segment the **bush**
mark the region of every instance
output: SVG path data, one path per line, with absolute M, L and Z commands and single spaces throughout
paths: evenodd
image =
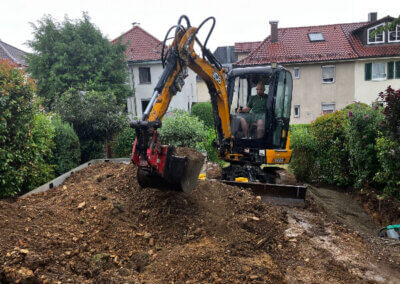
M 136 136 L 135 130 L 133 129 L 128 125 L 127 126 L 122 129 L 122 130 L 118 135 L 116 143 L 113 146 L 113 152 L 116 157 L 130 157 L 132 153 L 132 150 L 133 146 Z
M 15 68 L 7 61 L 0 61 L 0 168 L 0 196 L 12 195 L 31 188 L 51 176 L 51 169 L 47 167 L 47 159 L 50 154 L 51 142 L 49 138 L 52 134 L 51 128 L 48 128 L 44 117 L 38 114 L 34 99 L 35 87 L 32 79 L 27 79 L 24 72 Z M 41 174 L 41 165 L 45 167 L 44 172 Z M 41 129 L 42 126 L 47 128 Z
M 381 132 L 376 141 L 375 149 L 377 152 L 377 158 L 381 166 L 375 176 L 374 180 L 384 185 L 384 193 L 400 199 L 400 143 L 391 139 L 392 138 L 384 137 Z
M 293 152 L 291 161 L 289 166 L 299 181 L 304 181 L 311 182 L 315 176 L 317 151 L 315 138 L 311 134 L 306 132 L 304 127 L 302 130 L 292 131 L 290 135 L 291 145 Z
M 168 144 L 173 145 L 179 147 L 188 147 L 195 148 L 199 143 L 203 143 L 207 136 L 207 131 L 203 122 L 199 120 L 199 118 L 195 116 L 190 116 L 184 112 L 176 112 L 171 116 L 167 117 L 162 121 L 163 125 L 159 131 L 160 137 L 163 144 Z
M 365 185 L 369 185 L 373 182 L 373 178 L 378 171 L 380 166 L 377 162 L 377 153 L 375 148 L 375 144 L 383 117 L 381 113 L 371 107 L 366 108 L 364 107 L 354 109 L 354 112 L 349 112 L 349 123 L 346 136 L 349 145 L 347 145 L 350 161 L 351 172 L 355 179 L 353 184 L 357 187 L 361 187 Z
M 384 116 L 385 114 L 385 119 L 383 123 L 384 128 L 387 132 L 387 135 L 389 135 L 395 139 L 400 143 L 400 89 L 396 91 L 389 86 L 385 92 L 380 94 L 380 97 L 385 104 L 383 111 Z
M 54 165 L 51 165 L 53 154 L 54 144 L 53 140 L 55 133 L 53 125 L 51 124 L 51 120 L 50 116 L 40 113 L 36 113 L 33 120 L 34 126 L 32 131 L 32 135 L 34 143 L 32 150 L 33 150 L 33 157 L 30 162 L 31 168 L 25 181 L 23 186 L 24 190 L 30 190 L 47 182 L 54 177 Z
M 324 182 L 341 186 L 351 184 L 352 178 L 349 169 L 350 166 L 348 158 L 349 154 L 346 145 L 346 127 L 348 123 L 348 119 L 347 112 L 343 111 L 336 111 L 336 112 L 324 115 L 319 117 L 311 124 L 310 129 L 311 133 L 315 139 L 316 154 L 319 179 Z
M 221 161 L 218 156 L 218 149 L 212 146 L 214 140 L 217 140 L 217 135 L 215 130 L 213 129 L 207 129 L 207 136 L 203 142 L 202 143 L 198 143 L 197 148 L 202 151 L 206 151 L 207 153 L 207 160 L 221 163 Z
M 303 132 L 304 133 L 309 133 L 310 129 L 310 124 L 291 124 L 289 129 L 291 133 Z
M 197 117 L 202 121 L 203 121 L 206 126 L 210 128 L 214 128 L 214 120 L 212 106 L 210 102 L 203 102 L 201 103 L 197 103 L 192 107 L 191 112 L 191 116 L 195 116 Z
M 79 139 L 72 126 L 68 123 L 62 121 L 60 117 L 54 116 L 51 121 L 55 131 L 55 136 L 53 140 L 55 145 L 52 162 L 55 166 L 55 171 L 56 175 L 60 175 L 76 167 L 80 164 L 80 160 L 81 156 Z

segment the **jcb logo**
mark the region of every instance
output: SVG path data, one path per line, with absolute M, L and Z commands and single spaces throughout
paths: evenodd
M 221 77 L 217 72 L 213 71 L 213 77 L 220 85 L 221 83 Z

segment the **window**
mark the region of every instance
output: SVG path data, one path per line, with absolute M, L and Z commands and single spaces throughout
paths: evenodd
M 294 77 L 295 79 L 299 79 L 300 78 L 299 73 L 299 68 L 297 67 L 295 67 L 293 73 L 294 73 Z
M 334 83 L 334 80 L 335 66 L 322 66 L 322 82 L 325 83 Z
M 311 42 L 320 41 L 325 41 L 324 37 L 322 33 L 318 32 L 319 33 L 309 33 L 308 35 L 309 39 Z
M 144 113 L 146 108 L 148 105 L 150 101 L 149 99 L 142 99 L 141 103 L 142 109 L 142 114 Z
M 333 103 L 323 103 L 322 106 L 322 114 L 324 114 L 333 113 L 335 110 L 335 104 Z
M 400 42 L 400 25 L 397 25 L 394 30 L 389 31 L 388 34 L 388 41 L 391 42 Z
M 396 61 L 398 62 L 395 62 L 395 77 L 396 79 L 400 79 L 400 61 Z
M 376 62 L 372 63 L 372 80 L 382 80 L 386 79 L 385 67 L 385 63 L 381 62 Z
M 367 44 L 371 44 L 384 43 L 385 41 L 385 35 L 384 30 L 382 30 L 378 31 L 378 29 L 384 26 L 384 23 L 383 23 L 379 25 L 371 28 L 367 30 L 368 36 Z
M 393 79 L 394 77 L 394 62 L 392 61 L 390 62 L 388 62 L 387 65 L 387 79 Z
M 139 67 L 139 81 L 141 84 L 146 83 L 151 83 L 150 67 Z
M 300 116 L 300 105 L 294 105 L 294 116 L 295 118 L 299 118 Z

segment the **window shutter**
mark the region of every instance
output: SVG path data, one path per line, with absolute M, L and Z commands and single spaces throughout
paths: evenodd
M 371 80 L 372 74 L 372 63 L 366 63 L 365 66 L 365 80 L 367 81 Z
M 387 65 L 388 73 L 387 78 L 389 79 L 393 79 L 394 77 L 394 62 L 392 61 L 393 62 L 388 62 Z
M 400 78 L 400 61 L 396 61 L 395 64 L 395 78 Z

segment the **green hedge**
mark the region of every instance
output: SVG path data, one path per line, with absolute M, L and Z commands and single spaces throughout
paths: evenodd
M 26 74 L 22 71 L 15 68 L 7 61 L 0 61 L 0 175 L 0 196 L 4 196 L 13 195 L 33 188 L 53 176 L 52 169 L 48 162 L 51 154 L 53 130 L 48 118 L 40 113 L 35 103 L 35 85 L 32 79 L 26 78 Z
M 117 157 L 130 157 L 131 155 L 133 146 L 136 136 L 135 130 L 133 129 L 128 125 L 126 125 L 121 131 L 118 135 L 116 141 L 113 146 L 113 152 L 116 158 Z
M 53 140 L 55 144 L 55 147 L 53 151 L 53 155 L 52 162 L 55 166 L 55 171 L 56 175 L 60 175 L 76 167 L 80 164 L 80 160 L 81 156 L 79 139 L 73 128 L 71 124 L 62 121 L 60 117 L 56 116 L 52 120 L 52 124 L 55 130 L 55 136 Z
M 181 111 L 176 111 L 173 115 L 165 118 L 162 120 L 163 125 L 160 129 L 159 132 L 162 143 L 173 145 L 179 147 L 190 147 L 195 148 L 199 143 L 203 143 L 207 137 L 207 130 L 203 122 L 198 117 L 194 116 L 190 116 L 186 113 Z
M 210 102 L 200 102 L 202 103 L 197 103 L 192 107 L 191 112 L 191 116 L 195 116 L 199 118 L 205 125 L 206 126 L 210 128 L 214 128 L 214 119 L 213 115 L 212 106 Z
M 357 188 L 372 187 L 379 190 L 386 194 L 400 198 L 400 142 L 393 133 L 388 122 L 395 114 L 391 114 L 398 109 L 390 106 L 400 104 L 400 90 L 397 96 L 395 91 L 390 90 L 386 93 L 391 96 L 388 105 L 382 110 L 377 107 L 373 108 L 364 104 L 353 104 L 340 111 L 318 117 L 309 127 L 305 125 L 297 126 L 291 125 L 291 147 L 294 151 L 290 167 L 299 180 L 312 181 L 320 181 L 341 186 L 353 186 Z

